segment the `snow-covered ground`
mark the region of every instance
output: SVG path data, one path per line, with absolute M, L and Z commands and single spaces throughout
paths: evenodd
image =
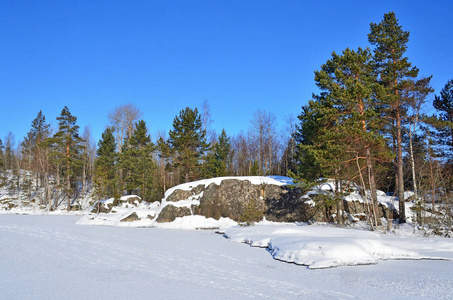
M 54 216 L 12 215 L 0 215 L 0 299 L 7 299 L 183 299 L 245 299 L 249 298 L 284 299 L 383 299 L 450 299 L 453 294 L 453 262 L 445 260 L 393 260 L 379 261 L 377 265 L 370 265 L 312 270 L 302 266 L 273 259 L 269 252 L 258 247 L 251 247 L 241 243 L 230 242 L 221 235 L 207 230 L 175 230 L 155 228 L 121 228 L 106 226 L 82 226 L 74 224 L 81 216 Z M 402 253 L 433 257 L 453 258 L 453 245 L 450 238 L 421 238 L 409 234 L 385 235 L 351 229 L 339 229 L 327 226 L 301 226 L 285 224 L 267 224 L 250 227 L 229 229 L 225 233 L 232 239 L 253 241 L 263 246 L 270 242 L 282 251 L 295 244 L 284 239 L 297 237 L 304 243 L 311 241 L 319 247 L 334 247 L 356 241 L 354 253 L 361 253 L 357 247 L 364 244 L 360 240 L 369 240 L 382 250 L 390 246 L 390 253 L 396 253 L 395 246 Z M 350 257 L 348 248 L 339 247 L 336 251 Z
M 268 225 L 261 225 L 241 228 L 236 227 L 226 230 L 225 236 L 235 242 L 246 243 L 256 247 L 266 248 L 275 259 L 306 266 L 311 269 L 318 269 L 345 266 L 353 266 L 369 264 L 375 264 L 383 260 L 418 260 L 423 259 L 453 261 L 453 240 L 446 238 L 428 238 L 418 237 L 411 233 L 398 230 L 399 236 L 350 228 L 338 228 L 331 225 L 324 226 L 314 225 L 304 225 L 271 223 Z

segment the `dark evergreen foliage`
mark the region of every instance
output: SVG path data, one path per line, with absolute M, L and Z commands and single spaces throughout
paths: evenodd
M 56 159 L 58 164 L 62 166 L 62 174 L 65 179 L 65 188 L 67 199 L 71 198 L 76 182 L 76 177 L 80 174 L 82 163 L 80 155 L 81 152 L 84 147 L 83 140 L 79 135 L 79 127 L 76 123 L 78 119 L 70 113 L 69 109 L 65 105 L 59 117 L 57 117 L 58 123 L 58 132 L 53 136 L 52 141 L 60 149 L 56 154 Z M 69 199 L 67 210 L 71 210 L 71 202 Z
M 433 104 L 434 108 L 440 113 L 438 121 L 435 125 L 438 131 L 438 139 L 441 144 L 447 146 L 449 159 L 453 161 L 453 101 L 453 80 L 449 80 L 441 91 L 439 96 L 436 95 Z
M 116 178 L 116 165 L 118 157 L 116 151 L 116 145 L 115 138 L 113 134 L 114 130 L 112 127 L 107 127 L 103 133 L 102 138 L 98 143 L 98 147 L 96 152 L 97 158 L 95 164 L 95 175 L 94 182 L 96 198 L 99 200 L 111 197 L 118 197 L 118 192 Z
M 402 26 L 400 26 L 394 12 L 385 13 L 383 19 L 380 24 L 371 23 L 368 38 L 369 42 L 374 46 L 374 59 L 376 63 L 378 78 L 380 83 L 384 89 L 383 93 L 379 97 L 381 102 L 387 108 L 386 115 L 393 121 L 389 123 L 392 128 L 390 132 L 393 136 L 395 147 L 397 175 L 397 191 L 399 199 L 400 223 L 406 222 L 405 212 L 404 195 L 403 151 L 402 123 L 406 116 L 407 104 L 402 98 L 402 92 L 409 81 L 417 77 L 419 70 L 410 63 L 407 57 L 404 56 L 407 49 L 407 44 L 409 40 L 409 32 L 402 30 Z
M 185 182 L 187 182 L 198 177 L 199 169 L 202 164 L 204 154 L 210 148 L 206 142 L 206 133 L 202 128 L 202 123 L 201 118 L 196 108 L 193 110 L 187 107 L 183 110 L 181 110 L 179 116 L 176 116 L 173 122 L 173 129 L 169 131 L 169 136 L 168 144 L 171 148 L 173 161 L 171 165 L 175 168 L 180 168 L 184 177 Z

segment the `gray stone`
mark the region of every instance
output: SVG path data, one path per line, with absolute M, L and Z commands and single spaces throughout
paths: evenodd
M 199 205 L 193 205 L 189 208 L 170 205 L 164 207 L 157 218 L 157 222 L 171 222 L 176 218 L 191 215 L 200 215 L 210 218 L 218 219 L 222 217 L 227 217 L 240 222 L 249 201 L 255 200 L 260 210 L 264 212 L 264 216 L 268 221 L 283 222 L 335 222 L 337 218 L 337 209 L 336 204 L 329 206 L 324 205 L 323 202 L 316 201 L 316 195 L 312 199 L 303 197 L 307 191 L 300 188 L 267 184 L 256 185 L 247 180 L 233 179 L 223 179 L 219 185 L 212 183 L 208 186 L 201 185 L 195 186 L 190 190 L 177 189 L 166 198 L 167 202 L 175 202 L 188 199 L 190 196 L 197 195 L 203 192 Z M 345 214 L 343 218 L 348 214 L 357 215 L 367 213 L 367 204 L 356 201 L 343 201 Z M 378 217 L 389 217 L 393 212 L 393 219 L 397 218 L 397 212 L 379 204 Z M 316 203 L 314 206 L 312 201 L 306 202 L 313 199 Z
M 181 217 L 185 216 L 192 215 L 191 209 L 187 207 L 177 207 L 173 205 L 169 204 L 162 208 L 162 209 L 157 219 L 155 220 L 159 223 L 170 222 L 174 221 L 177 217 Z
M 131 222 L 140 220 L 137 214 L 135 213 L 137 212 L 133 212 L 133 213 L 126 217 L 120 220 L 120 222 Z
M 204 189 L 204 185 L 199 185 L 195 187 L 194 187 L 190 190 L 185 190 L 177 189 L 172 192 L 166 199 L 167 202 L 176 202 L 182 200 L 188 199 L 190 196 L 197 195 L 203 191 Z
M 101 204 L 99 206 L 99 213 L 108 213 L 111 211 L 109 210 L 111 209 L 107 208 L 106 207 L 101 201 Z M 95 203 L 95 204 L 90 212 L 93 213 L 98 213 L 98 203 Z

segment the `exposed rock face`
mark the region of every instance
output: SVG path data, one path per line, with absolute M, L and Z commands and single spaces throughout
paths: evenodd
M 120 222 L 131 222 L 139 220 L 139 218 L 137 214 L 135 213 L 137 212 L 134 212 L 132 213 L 128 216 L 120 220 Z
M 199 194 L 204 190 L 204 185 L 199 185 L 195 187 L 194 187 L 190 190 L 185 190 L 177 189 L 170 195 L 166 198 L 166 201 L 169 202 L 176 202 L 182 200 L 188 199 L 191 196 Z
M 280 186 L 274 185 L 252 185 L 249 180 L 226 179 L 219 185 L 212 183 L 205 189 L 201 198 L 198 213 L 201 215 L 218 219 L 222 217 L 227 217 L 237 221 L 244 212 L 246 204 L 252 199 L 256 200 L 265 211 L 264 199 L 268 197 L 278 197 L 281 192 Z
M 192 215 L 191 209 L 187 207 L 179 207 L 169 204 L 164 207 L 159 214 L 158 218 L 155 220 L 159 223 L 170 222 L 174 221 L 177 217 L 181 217 L 185 216 Z
M 306 222 L 310 221 L 329 222 L 335 222 L 337 210 L 336 205 L 315 204 L 310 197 L 301 197 L 308 192 L 298 188 L 269 184 L 253 184 L 248 180 L 233 179 L 223 179 L 220 184 L 212 183 L 205 187 L 204 184 L 196 185 L 190 190 L 177 189 L 166 198 L 167 204 L 162 210 L 157 218 L 157 222 L 171 222 L 176 218 L 191 215 L 200 215 L 218 220 L 222 217 L 226 217 L 239 222 L 251 198 L 255 200 L 267 220 L 279 222 Z M 351 215 L 353 220 L 362 219 L 367 210 L 366 204 L 355 201 L 345 201 L 343 203 L 345 213 Z M 199 204 L 179 207 L 171 204 L 180 201 L 198 196 Z M 379 217 L 387 217 L 393 213 L 395 219 L 396 212 L 380 205 L 378 213 Z
M 231 179 L 223 179 L 220 185 L 213 183 L 206 187 L 203 185 L 197 185 L 191 190 L 185 190 L 177 189 L 165 199 L 168 202 L 176 202 L 181 200 L 185 200 L 192 196 L 199 195 L 202 191 L 203 193 L 199 200 L 199 205 L 193 205 L 190 207 L 177 207 L 169 204 L 163 208 L 158 217 L 157 222 L 172 222 L 176 217 L 180 217 L 193 214 L 201 215 L 210 218 L 219 219 L 222 217 L 227 217 L 239 222 L 248 202 L 252 199 L 258 202 L 267 220 L 289 222 L 307 220 L 311 217 L 307 212 L 309 205 L 304 203 L 300 198 L 302 191 L 297 189 L 293 190 L 283 186 L 268 184 L 264 184 L 256 185 L 247 180 Z
M 316 212 L 311 206 L 310 204 L 306 203 L 307 199 L 300 198 L 305 192 L 298 188 L 291 189 L 285 186 L 280 186 L 280 194 L 267 198 L 265 202 L 267 210 L 265 212 L 266 219 L 270 221 L 281 222 L 286 222 L 307 221 L 311 219 Z
M 128 208 L 133 208 L 138 207 L 141 203 L 142 205 L 142 200 L 140 197 L 136 196 L 124 196 L 117 200 L 116 200 L 112 198 L 110 199 L 105 200 L 101 200 L 101 202 L 96 202 L 93 206 L 91 210 L 91 213 L 98 213 L 98 204 L 99 206 L 99 213 L 108 213 L 113 212 L 112 210 L 116 206 Z

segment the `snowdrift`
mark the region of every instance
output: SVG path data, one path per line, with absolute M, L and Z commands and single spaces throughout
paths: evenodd
M 337 228 L 330 226 L 309 225 L 299 226 L 292 224 L 279 225 L 262 225 L 247 227 L 236 227 L 228 229 L 223 233 L 231 242 L 246 243 L 254 247 L 262 247 L 268 249 L 274 259 L 306 266 L 310 269 L 318 269 L 342 266 L 349 266 L 375 264 L 380 260 L 415 260 L 428 259 L 451 260 L 453 253 L 453 239 L 434 239 L 423 238 L 422 245 L 416 246 L 418 240 L 413 236 L 413 246 L 391 236 L 386 236 L 379 233 L 362 230 Z M 422 249 L 426 252 L 434 253 L 440 249 L 451 249 L 442 253 L 450 257 L 439 257 L 419 253 L 410 247 Z M 426 243 L 427 239 L 431 244 Z

